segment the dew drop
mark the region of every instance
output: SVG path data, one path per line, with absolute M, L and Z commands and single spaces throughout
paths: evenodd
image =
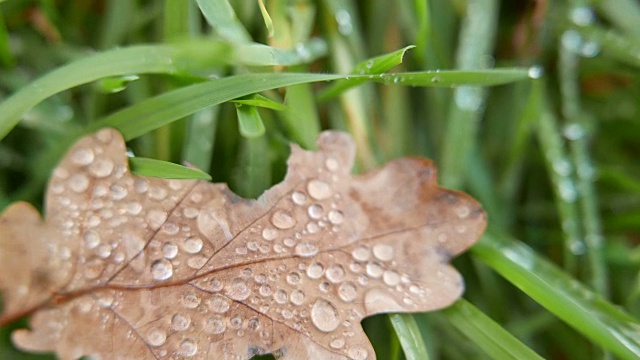
M 254 277 L 254 281 L 259 284 L 263 284 L 265 283 L 267 279 L 265 274 L 264 273 L 260 273 Z
M 293 247 L 295 244 L 295 240 L 291 238 L 285 238 L 283 241 L 284 245 L 288 247 Z
M 458 217 L 462 219 L 462 218 L 466 218 L 470 213 L 470 209 L 468 207 L 464 206 L 460 206 L 455 209 L 455 210 Z
M 240 278 L 235 278 L 226 288 L 226 294 L 232 299 L 240 301 L 247 299 L 251 295 L 251 291 L 246 282 L 246 281 Z
M 329 291 L 330 287 L 330 284 L 327 282 L 321 282 L 318 287 L 320 291 L 325 292 L 325 293 Z
M 298 306 L 302 304 L 305 298 L 305 295 L 303 291 L 298 289 L 292 292 L 290 296 L 290 300 L 293 304 Z
M 392 270 L 387 270 L 389 271 L 385 271 L 383 275 L 383 282 L 389 286 L 395 286 L 399 284 L 400 282 L 400 275 L 396 272 Z
M 370 277 L 374 278 L 378 278 L 383 275 L 383 270 L 379 263 L 373 262 L 369 262 L 366 266 L 366 272 Z
M 178 314 L 176 314 L 172 317 L 171 322 L 171 329 L 175 331 L 183 331 L 190 327 L 191 319 L 188 315 Z
M 312 262 L 308 267 L 306 273 L 307 271 L 307 276 L 312 279 L 318 279 L 322 276 L 324 272 L 324 268 L 323 265 L 317 262 Z
M 223 283 L 219 280 L 216 278 L 211 278 L 208 282 L 208 290 L 215 292 L 221 291 L 223 288 Z
M 291 198 L 293 202 L 297 205 L 303 205 L 306 201 L 306 196 L 303 192 L 297 191 L 296 191 L 292 193 Z
M 333 158 L 327 158 L 325 161 L 325 166 L 328 170 L 333 172 L 334 171 L 338 170 L 339 166 L 339 164 L 337 160 Z
M 85 263 L 83 267 L 83 274 L 86 279 L 94 279 L 98 278 L 103 271 L 105 266 L 104 261 L 98 258 L 93 258 Z
M 112 172 L 114 168 L 114 164 L 111 160 L 107 159 L 98 159 L 89 166 L 89 172 L 95 177 L 99 178 L 103 178 L 109 176 Z
M 225 313 L 229 310 L 230 306 L 230 304 L 229 300 L 225 297 L 221 295 L 215 294 L 211 299 L 207 300 L 207 304 L 210 310 L 216 313 Z
M 343 223 L 344 219 L 344 214 L 339 210 L 334 209 L 328 212 L 328 220 L 334 225 L 339 225 Z
M 126 205 L 126 211 L 131 215 L 139 215 L 142 210 L 142 206 L 140 203 L 136 202 L 131 202 Z
M 168 260 L 164 259 L 160 259 L 153 262 L 151 266 L 151 273 L 154 280 L 162 281 L 170 278 L 173 274 L 173 266 Z
M 348 355 L 351 360 L 364 360 L 368 358 L 368 352 L 367 350 L 363 348 L 358 346 L 354 346 L 348 350 Z
M 160 346 L 164 344 L 166 340 L 166 333 L 162 330 L 157 328 L 150 330 L 147 336 L 147 343 L 152 346 L 155 347 Z
M 290 229 L 296 225 L 296 221 L 288 211 L 282 210 L 277 210 L 272 214 L 271 218 L 271 222 L 276 228 L 281 229 Z
M 205 324 L 204 329 L 204 331 L 213 334 L 220 334 L 226 331 L 226 325 L 224 320 L 221 316 L 217 315 L 213 315 L 215 316 L 208 317 Z
M 176 257 L 178 253 L 178 248 L 176 244 L 169 242 L 167 242 L 163 244 L 162 248 L 163 256 L 167 259 L 172 259 Z
M 193 309 L 197 308 L 200 303 L 200 299 L 195 293 L 191 292 L 187 292 L 184 296 L 182 300 L 183 305 L 187 308 Z
M 101 244 L 96 250 L 96 252 L 98 256 L 104 259 L 108 258 L 111 254 L 111 246 L 110 246 L 107 244 Z
M 183 247 L 185 251 L 191 254 L 195 254 L 200 252 L 203 246 L 203 242 L 200 238 L 196 237 L 190 237 L 185 240 Z
M 394 257 L 394 249 L 391 245 L 385 244 L 376 244 L 373 248 L 373 254 L 378 260 L 383 261 L 389 261 L 393 259 Z
M 341 299 L 346 302 L 350 302 L 354 300 L 355 299 L 357 294 L 357 290 L 356 285 L 352 282 L 348 281 L 340 285 L 339 289 L 338 290 L 338 294 Z
M 110 188 L 110 195 L 111 199 L 116 200 L 120 200 L 125 198 L 128 194 L 128 193 L 127 189 L 122 186 L 118 185 L 112 185 Z
M 187 262 L 188 267 L 197 270 L 201 269 L 207 262 L 208 260 L 209 259 L 203 256 L 196 256 L 188 259 Z
M 262 235 L 263 239 L 270 241 L 274 240 L 277 236 L 278 234 L 277 230 L 272 228 L 265 228 L 264 230 L 263 228 Z
M 247 323 L 248 328 L 254 331 L 255 331 L 260 328 L 260 324 L 259 319 L 258 317 L 253 317 L 249 319 Z
M 163 188 L 154 186 L 149 189 L 148 194 L 149 197 L 155 200 L 163 200 L 167 195 L 167 191 Z
M 307 224 L 305 228 L 309 234 L 314 234 L 321 230 L 320 229 L 319 224 L 318 224 L 314 222 L 311 222 Z
M 326 270 L 326 274 L 325 275 L 330 282 L 335 284 L 343 281 L 345 276 L 345 272 L 344 268 L 340 265 L 332 265 Z
M 183 214 L 186 218 L 191 219 L 195 218 L 198 216 L 199 212 L 199 210 L 195 208 L 191 207 L 187 207 L 183 209 Z
M 302 257 L 310 257 L 315 255 L 318 253 L 318 249 L 314 244 L 306 242 L 303 242 L 298 244 L 295 248 L 295 254 Z
M 180 356 L 186 357 L 190 357 L 194 356 L 197 352 L 197 343 L 194 341 L 190 339 L 184 339 L 180 344 L 177 354 Z
M 351 254 L 355 261 L 364 261 L 368 260 L 370 256 L 370 252 L 369 248 L 363 245 L 361 245 L 354 249 Z
M 322 206 L 318 204 L 314 204 L 310 206 L 309 205 L 308 211 L 307 211 L 310 218 L 315 219 L 320 219 L 323 215 L 324 210 Z
M 300 279 L 300 274 L 296 272 L 292 272 L 287 275 L 287 282 L 292 285 L 296 285 L 300 283 L 301 277 Z
M 96 231 L 88 230 L 90 231 L 85 232 L 83 236 L 84 243 L 87 248 L 92 249 L 96 247 L 100 243 L 101 239 L 98 233 L 94 232 Z
M 331 188 L 329 184 L 321 180 L 314 179 L 309 181 L 307 185 L 307 191 L 311 197 L 317 200 L 321 200 L 328 199 L 333 193 Z
M 272 293 L 272 289 L 270 285 L 266 284 L 262 285 L 261 285 L 258 291 L 261 296 L 266 297 L 270 296 Z
M 337 338 L 332 340 L 331 340 L 329 344 L 331 348 L 336 349 L 342 349 L 345 345 L 345 340 L 342 338 Z
M 274 293 L 274 298 L 277 303 L 282 304 L 286 303 L 287 301 L 287 294 L 284 290 L 280 289 Z
M 68 181 L 69 184 L 69 188 L 73 191 L 77 193 L 81 193 L 87 190 L 89 186 L 90 183 L 88 177 L 83 174 L 76 174 L 72 176 L 71 176 Z
M 311 320 L 315 327 L 319 330 L 323 332 L 330 332 L 336 330 L 340 323 L 340 317 L 336 306 L 332 303 L 324 299 L 317 299 L 313 305 L 311 311 Z
M 85 166 L 90 164 L 94 161 L 95 157 L 94 153 L 91 149 L 85 148 L 78 148 L 78 149 L 74 151 L 71 157 L 72 162 L 76 164 L 76 165 Z

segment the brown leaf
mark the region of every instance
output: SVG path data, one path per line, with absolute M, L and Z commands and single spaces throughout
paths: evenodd
M 245 359 L 271 352 L 281 359 L 375 359 L 375 354 L 359 323 L 363 317 L 385 312 L 420 312 L 445 307 L 459 297 L 463 289 L 462 278 L 447 262 L 475 242 L 485 227 L 485 213 L 469 196 L 437 187 L 435 169 L 427 159 L 400 159 L 363 176 L 351 176 L 355 145 L 346 134 L 325 131 L 319 139 L 319 152 L 307 152 L 293 145 L 286 179 L 253 201 L 236 197 L 224 184 L 139 177 L 129 174 L 123 139 L 116 131 L 108 128 L 79 141 L 55 170 L 46 197 L 46 222 L 42 222 L 35 208 L 25 203 L 13 204 L 0 218 L 0 288 L 3 292 L 4 310 L 0 325 L 31 314 L 31 330 L 15 330 L 12 341 L 23 350 L 54 351 L 63 359 L 75 359 L 88 354 L 104 359 Z

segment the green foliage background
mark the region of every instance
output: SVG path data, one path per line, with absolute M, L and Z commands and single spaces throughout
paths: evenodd
M 265 12 L 256 0 L 57 0 L 0 0 L 0 211 L 13 201 L 24 199 L 40 206 L 48 175 L 71 142 L 98 127 L 113 126 L 122 131 L 137 157 L 132 169 L 139 174 L 207 178 L 228 183 L 240 195 L 253 198 L 283 177 L 289 141 L 312 149 L 319 130 L 332 127 L 350 132 L 358 144 L 358 172 L 394 158 L 411 154 L 434 158 L 439 168 L 441 185 L 469 192 L 481 202 L 489 214 L 490 226 L 480 243 L 454 262 L 464 275 L 468 287 L 463 299 L 447 309 L 432 313 L 375 316 L 362 322 L 380 359 L 511 359 L 640 359 L 640 247 L 640 123 L 639 119 L 640 3 L 634 0 L 503 1 L 493 0 L 264 0 Z M 48 358 L 22 353 L 11 347 L 10 330 L 28 324 L 24 321 L 0 329 L 0 359 Z M 151 160 L 194 163 L 202 173 Z

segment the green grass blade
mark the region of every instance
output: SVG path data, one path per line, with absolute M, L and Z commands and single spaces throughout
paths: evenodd
M 261 44 L 242 44 L 237 46 L 235 50 L 234 57 L 240 63 L 251 66 L 270 66 L 274 65 L 283 66 L 291 66 L 311 62 L 327 54 L 327 47 L 325 42 L 318 38 L 314 38 L 305 43 L 298 44 L 295 49 L 280 49 Z
M 535 360 L 540 360 L 544 359 L 541 357 L 493 320 L 486 315 L 472 304 L 464 299 L 460 299 L 451 306 L 442 311 L 443 315 L 450 321 L 452 325 L 464 334 L 487 354 L 494 359 Z
M 595 343 L 623 359 L 637 359 L 640 355 L 640 323 L 621 309 L 611 304 L 551 263 L 538 256 L 524 244 L 507 238 L 491 230 L 471 249 L 475 255 L 509 281 L 544 307 Z
M 464 181 L 465 173 L 466 157 L 473 147 L 479 123 L 483 113 L 486 93 L 482 88 L 466 86 L 455 89 L 449 112 L 442 146 L 440 167 L 442 175 L 441 182 L 446 186 L 453 188 L 460 188 Z M 481 60 L 491 55 L 493 46 L 499 7 L 497 0 L 479 0 L 467 3 L 466 13 L 462 21 L 456 57 L 456 67 L 462 69 L 481 69 L 487 66 Z
M 389 318 L 394 329 L 397 335 L 407 360 L 429 360 L 428 353 L 419 328 L 413 315 L 409 314 L 390 314 Z
M 364 79 L 370 79 L 368 75 L 356 75 L 310 74 L 281 73 L 277 74 L 244 74 L 193 85 L 181 88 L 138 103 L 106 117 L 89 126 L 89 131 L 103 127 L 115 127 L 129 140 L 137 137 L 202 109 L 240 97 L 266 90 L 298 84 L 360 77 Z M 469 77 L 468 81 L 486 84 L 494 84 L 513 81 L 526 78 L 526 70 L 499 70 L 471 72 L 465 72 Z M 427 79 L 436 76 L 450 77 L 451 84 L 464 82 L 465 76 L 456 71 L 446 72 L 405 73 L 376 76 L 375 81 L 393 82 L 394 78 L 407 77 L 413 78 L 415 82 L 428 86 L 433 83 Z
M 251 94 L 251 95 L 236 99 L 230 101 L 234 103 L 266 108 L 283 111 L 282 110 L 287 110 L 287 106 L 281 103 L 277 102 L 259 94 Z
M 411 49 L 416 47 L 412 45 L 391 53 L 378 56 L 364 61 L 357 64 L 356 65 L 351 73 L 361 75 L 378 74 L 383 73 L 396 66 L 402 63 L 403 58 L 406 52 Z M 339 95 L 350 88 L 366 82 L 363 78 L 356 81 L 348 81 L 344 80 L 335 82 L 333 85 L 324 91 L 318 96 L 319 102 L 326 101 Z
M 239 21 L 233 8 L 227 0 L 197 0 L 197 4 L 205 17 L 208 23 L 217 31 L 219 35 L 228 40 L 235 43 L 244 43 L 251 42 L 252 40 L 251 36 L 243 25 Z
M 237 115 L 240 134 L 244 137 L 249 138 L 255 138 L 264 135 L 265 131 L 265 127 L 261 117 L 256 107 L 252 106 L 242 105 L 236 105 L 236 111 Z
M 78 60 L 55 70 L 30 83 L 0 104 L 0 139 L 4 138 L 9 131 L 17 124 L 28 111 L 43 100 L 62 91 L 106 77 L 148 73 L 166 73 L 171 74 L 187 69 L 194 60 L 192 56 L 196 55 L 180 46 L 154 45 L 140 45 L 121 49 L 112 50 Z M 197 55 L 205 57 L 212 65 L 216 63 L 221 64 L 227 60 L 228 46 L 221 43 L 208 41 L 207 50 L 202 50 Z
M 192 179 L 211 180 L 211 176 L 208 174 L 198 169 L 191 168 L 168 162 L 154 159 L 135 157 L 133 157 L 128 160 L 133 173 L 142 176 L 155 177 L 171 179 Z
M 202 110 L 195 113 L 189 120 L 187 135 L 183 156 L 183 159 L 206 172 L 210 172 L 211 163 L 218 120 L 220 109 L 214 106 L 214 107 Z

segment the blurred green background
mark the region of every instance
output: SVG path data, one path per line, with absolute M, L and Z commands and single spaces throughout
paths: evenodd
M 289 141 L 312 149 L 320 129 L 334 128 L 351 132 L 358 146 L 357 171 L 364 171 L 399 156 L 418 155 L 435 159 L 443 186 L 463 190 L 477 198 L 489 214 L 490 227 L 480 243 L 455 261 L 468 286 L 463 299 L 445 310 L 427 314 L 375 316 L 362 322 L 380 359 L 539 359 L 640 359 L 640 247 L 640 98 L 640 2 L 633 0 L 521 0 L 394 0 L 263 0 L 235 0 L 5 0 L 0 2 L 0 211 L 13 201 L 26 200 L 40 207 L 49 174 L 70 143 L 97 128 L 111 125 L 122 131 L 137 156 L 179 163 L 190 162 L 244 197 L 255 197 L 284 176 Z M 0 328 L 0 359 L 48 358 L 14 350 L 9 341 L 12 328 L 27 326 L 26 319 Z M 169 176 L 176 170 L 165 163 L 132 164 L 138 174 Z

